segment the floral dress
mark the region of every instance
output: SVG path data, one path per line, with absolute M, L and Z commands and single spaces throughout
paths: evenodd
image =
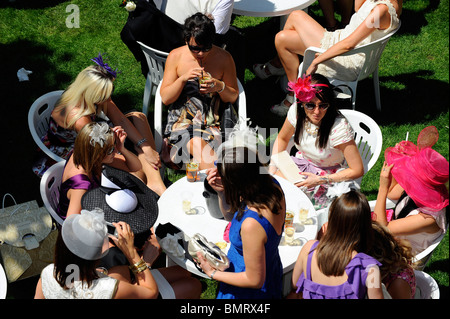
M 304 172 L 310 172 L 322 176 L 335 173 L 340 169 L 347 168 L 344 155 L 342 151 L 336 148 L 336 146 L 346 143 L 354 139 L 354 130 L 344 116 L 338 116 L 335 121 L 331 129 L 327 146 L 322 149 L 316 146 L 317 134 L 319 127 L 308 121 L 305 124 L 300 144 L 294 144 L 298 151 L 293 158 L 300 170 Z M 306 194 L 312 202 L 316 210 L 328 206 L 329 201 L 326 195 L 329 185 L 324 184 L 306 190 Z M 286 117 L 292 126 L 296 127 L 297 119 L 297 103 L 293 103 Z

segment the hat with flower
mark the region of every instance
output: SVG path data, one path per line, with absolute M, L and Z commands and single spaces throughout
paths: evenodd
M 311 82 L 311 74 L 303 78 L 299 77 L 296 82 L 288 82 L 288 90 L 294 92 L 295 95 L 300 102 L 309 102 L 317 95 L 315 94 L 322 91 L 316 88 L 318 87 L 330 87 L 326 84 L 317 83 L 313 84 Z
M 441 210 L 449 204 L 449 193 L 445 184 L 449 179 L 449 162 L 440 154 L 431 148 L 437 141 L 439 136 L 436 127 L 430 126 L 423 129 L 419 135 L 416 145 L 409 141 L 403 141 L 385 151 L 385 158 L 388 165 L 394 164 L 391 172 L 393 177 L 420 208 L 424 208 L 424 212 L 432 214 Z

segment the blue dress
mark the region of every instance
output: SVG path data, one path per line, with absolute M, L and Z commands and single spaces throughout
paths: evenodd
M 235 214 L 231 224 L 229 235 L 231 245 L 228 253 L 228 257 L 230 261 L 230 266 L 226 271 L 238 273 L 245 271 L 245 265 L 243 255 L 242 239 L 240 235 L 241 226 L 246 218 L 252 218 L 259 222 L 266 232 L 267 237 L 267 241 L 265 245 L 266 271 L 265 281 L 261 289 L 243 288 L 230 285 L 220 282 L 217 299 L 274 299 L 282 297 L 282 280 L 283 270 L 278 248 L 281 238 L 281 234 L 279 235 L 267 219 L 263 216 L 260 217 L 257 212 L 248 209 L 247 207 L 240 221 L 236 220 L 237 212 Z

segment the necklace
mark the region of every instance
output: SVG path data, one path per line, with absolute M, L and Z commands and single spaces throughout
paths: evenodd
M 312 128 L 311 122 L 308 119 L 305 124 L 305 131 L 310 135 L 315 138 L 318 134 L 318 131 L 319 127 L 317 126 L 314 127 L 316 128 Z

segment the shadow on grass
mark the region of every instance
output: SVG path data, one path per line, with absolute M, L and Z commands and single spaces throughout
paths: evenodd
M 19 204 L 33 198 L 40 202 L 39 184 L 40 180 L 32 171 L 32 166 L 37 147 L 31 136 L 28 127 L 28 111 L 33 102 L 40 96 L 50 91 L 61 89 L 60 84 L 68 81 L 69 77 L 66 73 L 57 71 L 59 68 L 52 64 L 49 59 L 53 54 L 52 50 L 33 41 L 22 40 L 5 45 L 0 43 L 0 50 L 2 57 L 0 61 L 0 68 L 2 72 L 0 79 L 0 86 L 2 90 L 2 115 L 0 119 L 0 126 L 5 133 L 2 140 L 2 168 L 0 175 L 1 181 L 7 181 L 0 184 L 0 194 L 11 193 Z M 16 72 L 22 67 L 33 72 L 29 77 L 29 81 L 19 82 Z
M 61 3 L 66 2 L 66 0 L 44 0 L 46 1 L 40 0 L 2 0 L 0 3 L 0 8 L 5 8 L 9 7 L 17 9 L 41 9 L 55 6 Z

